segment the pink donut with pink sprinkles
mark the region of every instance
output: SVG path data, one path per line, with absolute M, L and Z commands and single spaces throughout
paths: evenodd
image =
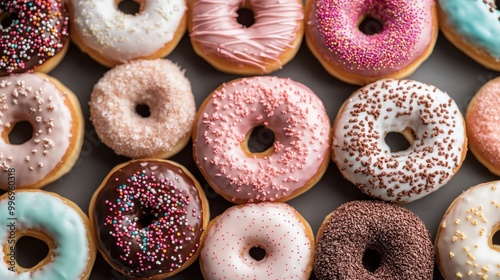
M 436 6 L 433 0 L 311 0 L 306 3 L 306 41 L 309 48 L 328 72 L 339 79 L 352 84 L 364 85 L 383 78 L 402 79 L 412 74 L 427 58 L 432 52 L 437 38 L 438 26 Z

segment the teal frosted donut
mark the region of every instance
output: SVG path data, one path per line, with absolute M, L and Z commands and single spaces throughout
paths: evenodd
M 495 1 L 489 0 L 465 0 L 461 1 L 453 0 L 438 0 L 439 8 L 438 10 L 440 26 L 443 33 L 454 45 L 479 63 L 488 68 L 495 70 L 500 70 L 500 12 L 495 5 Z
M 90 230 L 89 220 L 76 204 L 54 193 L 38 190 L 21 190 L 15 191 L 14 188 L 0 197 L 0 241 L 2 245 L 0 252 L 0 279 L 23 280 L 34 279 L 38 280 L 81 279 L 88 279 L 96 256 L 95 241 Z M 30 236 L 44 241 L 50 249 L 45 258 L 32 268 L 24 268 L 17 264 L 14 251 L 17 240 L 23 236 Z M 15 183 L 15 171 L 14 168 L 9 174 Z

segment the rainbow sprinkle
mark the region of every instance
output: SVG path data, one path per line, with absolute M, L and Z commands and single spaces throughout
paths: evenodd
M 1 27 L 0 32 L 0 76 L 15 73 L 20 73 L 33 70 L 58 53 L 69 39 L 69 18 L 63 0 L 0 0 L 0 15 L 10 14 L 13 22 L 8 26 Z

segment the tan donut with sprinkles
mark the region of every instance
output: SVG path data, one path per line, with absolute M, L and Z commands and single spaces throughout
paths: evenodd
M 179 66 L 167 59 L 156 59 L 154 60 L 135 60 L 118 66 L 106 72 L 94 87 L 90 100 L 90 118 L 101 141 L 120 155 L 132 158 L 144 158 L 148 157 L 161 158 L 168 158 L 179 152 L 188 143 L 196 111 L 194 99 L 190 83 Z M 142 106 L 147 108 L 147 112 L 141 114 L 138 109 Z
M 446 212 L 439 226 L 435 243 L 437 262 L 442 275 L 446 279 L 459 279 L 463 278 L 476 279 L 497 279 L 500 275 L 500 247 L 493 243 L 493 237 L 500 229 L 500 180 L 477 185 L 464 192 L 454 200 Z
M 415 81 L 386 79 L 368 85 L 354 92 L 345 102 L 340 110 L 334 123 L 333 150 L 333 158 L 344 177 L 353 183 L 365 194 L 383 200 L 401 203 L 407 203 L 423 197 L 437 190 L 448 182 L 460 168 L 466 154 L 467 146 L 464 121 L 457 105 L 450 96 L 433 86 Z M 392 152 L 384 138 L 390 132 L 403 133 L 412 145 L 404 151 Z
M 466 120 L 467 135 L 469 140 L 469 147 L 471 151 L 478 160 L 494 174 L 500 175 L 500 127 L 498 121 L 500 114 L 499 106 L 500 102 L 500 78 L 495 78 L 482 86 L 471 101 L 468 106 L 465 118 Z
M 256 204 L 249 204 L 231 207 L 210 222 L 204 239 L 201 246 L 200 264 L 205 280 L 226 279 L 294 279 L 299 280 L 308 279 L 311 273 L 314 251 L 314 235 L 307 221 L 292 207 L 285 203 L 273 202 L 265 202 Z M 255 247 L 259 247 L 265 251 L 264 259 L 258 260 L 251 255 L 250 250 Z

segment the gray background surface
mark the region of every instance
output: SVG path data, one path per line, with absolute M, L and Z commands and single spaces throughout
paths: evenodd
M 110 149 L 100 142 L 89 119 L 89 97 L 94 85 L 108 69 L 100 65 L 71 45 L 69 52 L 63 61 L 50 75 L 58 79 L 76 93 L 81 103 L 86 123 L 84 144 L 79 160 L 71 172 L 59 180 L 45 187 L 44 190 L 56 192 L 75 202 L 86 212 L 92 195 L 107 173 L 116 165 L 128 159 L 117 156 Z M 415 80 L 432 84 L 449 93 L 455 100 L 464 114 L 470 100 L 481 85 L 497 76 L 497 72 L 488 70 L 471 60 L 448 42 L 440 33 L 439 39 L 432 55 L 410 78 Z M 298 55 L 281 70 L 271 74 L 281 77 L 289 77 L 310 87 L 323 101 L 332 122 L 343 101 L 358 87 L 346 84 L 329 75 L 321 66 L 303 43 Z M 359 192 L 355 186 L 343 179 L 334 163 L 330 162 L 327 172 L 319 183 L 309 191 L 289 202 L 304 216 L 316 232 L 325 216 L 344 202 L 369 198 Z M 418 201 L 405 205 L 423 220 L 434 239 L 439 221 L 450 203 L 464 190 L 479 183 L 498 179 L 479 163 L 472 154 L 468 153 L 465 162 L 456 176 L 440 190 Z M 222 83 L 239 77 L 218 72 L 193 52 L 188 36 L 186 34 L 176 49 L 168 58 L 177 63 L 184 69 L 191 83 L 198 107 L 207 95 Z M 210 204 L 211 216 L 214 217 L 232 205 L 213 192 L 203 179 L 194 162 L 190 142 L 184 150 L 171 159 L 184 165 L 194 174 L 204 187 Z M 90 279 L 126 279 L 110 267 L 99 255 L 93 269 Z M 171 279 L 202 279 L 197 262 L 189 268 Z M 31 255 L 36 248 L 21 248 L 18 256 Z M 436 268 L 435 279 L 442 279 Z

